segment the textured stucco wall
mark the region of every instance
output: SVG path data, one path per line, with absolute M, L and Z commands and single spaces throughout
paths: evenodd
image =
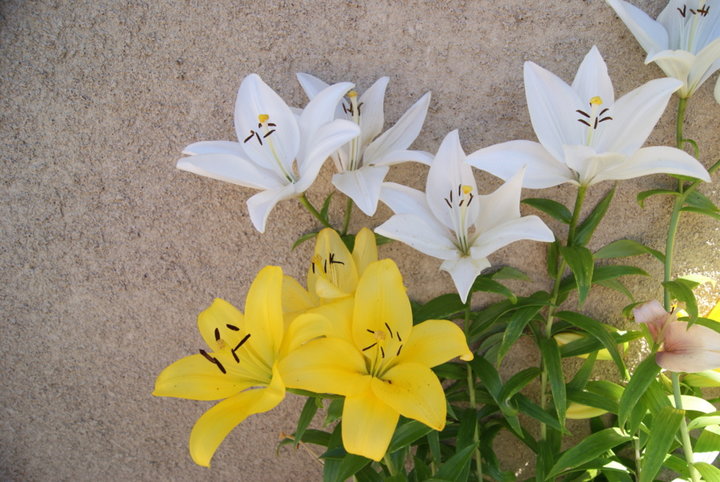
M 426 90 L 434 93 L 428 119 L 415 147 L 434 152 L 447 132 L 458 127 L 466 152 L 511 139 L 534 139 L 525 104 L 521 64 L 530 59 L 570 81 L 588 48 L 596 44 L 607 61 L 618 94 L 662 75 L 655 66 L 643 66 L 644 52 L 609 7 L 599 0 L 509 1 L 212 1 L 37 1 L 5 1 L 0 3 L 0 159 L 2 163 L 0 326 L 0 478 L 22 480 L 116 479 L 125 480 L 317 480 L 322 467 L 302 450 L 274 452 L 280 431 L 292 432 L 301 401 L 291 397 L 271 413 L 250 418 L 228 437 L 215 456 L 211 471 L 194 466 L 185 448 L 192 424 L 210 403 L 150 397 L 155 378 L 164 366 L 202 347 L 194 317 L 218 295 L 242 307 L 249 283 L 262 266 L 279 263 L 290 275 L 303 277 L 310 244 L 290 253 L 290 243 L 313 223 L 296 201 L 282 202 L 272 213 L 264 236 L 253 229 L 244 206 L 251 190 L 178 171 L 173 166 L 185 144 L 201 140 L 233 138 L 232 111 L 240 79 L 255 71 L 292 105 L 306 102 L 293 74 L 303 70 L 329 81 L 353 80 L 362 91 L 381 75 L 391 76 L 386 102 L 386 121 L 393 122 Z M 633 200 L 639 190 L 671 185 L 662 175 L 622 183 L 593 248 L 624 235 L 661 248 L 669 205 L 653 198 L 642 211 Z M 690 214 L 684 217 L 676 270 L 718 275 L 717 229 L 706 220 Z M 453 289 L 448 275 L 436 271 L 439 263 L 398 244 L 381 248 L 381 254 L 398 260 L 411 296 L 421 300 Z M 720 153 L 720 107 L 713 101 L 710 81 L 695 95 L 688 112 L 688 132 L 702 143 L 705 166 Z M 522 267 L 536 280 L 523 290 L 545 288 L 543 246 L 525 241 L 497 252 L 490 261 Z M 585 310 L 619 324 L 622 298 L 597 289 Z M 407 165 L 392 170 L 389 179 L 422 187 L 426 168 Z M 668 144 L 673 141 L 672 114 L 668 111 L 647 143 Z M 628 283 L 642 298 L 660 295 L 656 281 L 635 278 Z M 511 439 L 505 437 L 507 468 L 522 467 L 526 461 Z M 329 191 L 330 163 L 308 195 L 317 202 Z M 535 358 L 531 344 L 526 342 L 507 364 L 508 371 Z M 568 204 L 574 196 L 571 186 L 562 186 L 543 193 Z M 384 207 L 372 221 L 357 215 L 353 227 L 378 224 L 390 214 Z M 662 1 L 638 0 L 634 3 L 654 15 L 665 5 Z M 605 182 L 590 190 L 588 206 L 612 186 Z M 480 187 L 491 189 L 498 181 L 477 172 Z M 655 276 L 662 271 L 649 259 L 638 259 Z M 703 189 L 715 201 L 720 199 L 715 185 Z

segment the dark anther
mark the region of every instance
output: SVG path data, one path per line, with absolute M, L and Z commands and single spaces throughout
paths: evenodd
M 234 331 L 239 331 L 240 329 L 240 328 L 234 325 L 230 324 L 226 324 L 226 327 L 231 330 Z
M 404 345 L 400 345 L 397 351 L 396 356 L 399 356 L 400 353 L 403 346 Z
M 231 350 L 231 352 L 236 362 L 236 363 L 240 363 L 240 359 L 239 358 L 235 352 L 236 351 Z
M 201 355 L 202 355 L 209 361 L 217 366 L 223 374 L 227 374 L 226 370 L 220 361 L 210 355 L 202 349 L 199 350 L 199 351 Z
M 276 127 L 276 124 L 274 123 L 268 123 L 267 126 L 272 127 Z
M 601 119 L 598 121 L 601 122 L 608 120 L 612 120 L 614 118 L 610 117 L 606 117 Z
M 604 109 L 600 112 L 598 116 L 600 117 L 601 116 L 609 110 L 609 108 L 606 108 Z
M 459 208 L 460 207 L 463 205 L 464 201 L 464 199 L 462 199 L 459 204 Z
M 270 135 L 276 131 L 274 130 L 270 130 L 272 131 L 269 131 L 265 134 L 264 134 L 263 138 L 267 138 Z
M 402 342 L 402 340 L 399 332 L 396 332 L 396 336 L 397 334 L 398 341 Z
M 681 10 L 679 7 L 677 9 L 683 18 L 686 16 L 686 11 L 687 7 L 685 4 Z
M 372 334 L 376 334 L 374 333 L 376 332 L 370 329 L 367 329 L 365 330 Z
M 693 15 L 697 13 L 694 9 L 690 9 L 690 11 Z
M 255 131 L 251 130 L 250 133 L 250 135 L 244 139 L 244 143 L 246 143 L 251 139 L 252 139 L 255 134 Z
M 324 260 L 323 266 L 323 270 L 326 275 L 327 273 L 327 260 Z
M 377 342 L 374 343 L 362 349 L 362 351 L 366 351 L 377 345 Z
M 462 185 L 460 185 L 462 184 L 458 185 L 458 197 L 461 197 L 462 193 Z
M 385 357 L 385 353 L 383 348 L 382 346 L 380 347 L 382 359 L 383 358 Z
M 311 262 L 311 265 L 312 273 L 315 274 L 315 263 L 313 262 Z
M 343 112 L 347 114 L 347 112 L 348 112 L 346 107 L 344 103 L 342 104 Z
M 697 10 L 697 13 L 702 14 L 700 15 L 704 17 L 707 16 L 709 13 L 710 6 L 708 5 L 702 8 Z
M 254 133 L 257 138 L 257 139 L 261 146 L 263 145 L 262 140 L 258 133 L 256 132 Z
M 209 355 L 205 350 L 201 349 L 199 351 L 202 356 L 203 356 L 209 361 L 213 363 L 214 363 L 215 359 L 215 358 Z
M 453 193 L 452 189 L 450 191 L 449 198 L 450 204 L 453 200 Z
M 344 265 L 344 262 L 335 260 L 334 258 L 335 254 L 334 253 L 330 253 L 329 256 L 329 260 L 331 265 L 334 264 L 340 264 Z
M 236 346 L 232 351 L 234 352 L 238 350 L 249 338 L 251 336 L 250 334 L 246 334 Z
M 583 119 L 576 119 L 583 124 L 587 125 L 588 127 L 592 127 L 591 126 L 588 122 Z
M 258 124 L 258 128 L 261 128 L 262 127 L 262 123 L 259 122 Z
M 450 202 L 447 198 L 444 198 L 444 199 L 448 206 L 452 209 L 452 204 Z
M 467 204 L 468 208 L 469 206 L 472 201 L 474 197 L 472 193 L 469 193 L 469 199 Z
M 218 341 L 220 340 L 220 333 L 218 328 L 215 328 L 214 333 L 215 340 Z
M 598 123 L 599 121 L 597 117 L 595 119 L 593 128 L 596 129 L 597 129 Z
M 362 107 L 364 103 L 359 103 L 357 107 L 358 111 L 358 115 L 361 115 L 361 107 Z
M 586 118 L 590 118 L 590 115 L 581 110 L 576 110 L 576 112 L 586 117 Z
M 393 337 L 393 335 L 390 327 L 386 321 L 385 323 L 384 323 L 391 337 L 392 339 Z

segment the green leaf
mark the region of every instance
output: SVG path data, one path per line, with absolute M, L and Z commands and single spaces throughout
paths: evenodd
M 557 461 L 546 476 L 546 480 L 554 477 L 569 469 L 575 468 L 583 464 L 594 460 L 600 457 L 613 448 L 619 445 L 632 440 L 632 437 L 624 434 L 619 428 L 614 427 L 605 429 L 590 435 L 573 447 L 564 452 Z
M 572 218 L 572 214 L 569 209 L 562 204 L 550 199 L 540 198 L 528 198 L 521 201 L 521 202 L 537 209 L 566 224 L 570 224 Z
M 638 365 L 623 393 L 619 405 L 618 418 L 619 426 L 624 426 L 633 408 L 657 376 L 661 369 L 656 363 L 654 354 L 649 356 Z
M 552 415 L 533 402 L 522 394 L 518 392 L 512 399 L 517 405 L 519 411 L 543 423 L 549 427 L 560 432 L 566 432 L 556 417 Z
M 323 480 L 326 482 L 333 482 L 342 481 L 352 476 L 366 466 L 371 463 L 370 459 L 354 454 L 346 454 L 340 461 L 339 463 L 325 464 L 325 469 L 323 475 Z
M 556 278 L 557 276 L 559 261 L 559 253 L 560 243 L 556 241 L 555 242 L 549 243 L 547 248 L 546 265 L 547 271 L 550 278 Z
M 483 384 L 495 401 L 499 404 L 500 400 L 499 396 L 502 389 L 502 383 L 499 375 L 494 366 L 481 356 L 476 356 L 473 360 L 469 362 L 474 373 L 482 380 Z
M 519 309 L 514 312 L 506 328 L 503 332 L 502 342 L 498 351 L 497 358 L 497 364 L 499 364 L 510 349 L 522 334 L 527 324 L 535 317 L 542 307 L 540 306 L 531 306 Z
M 694 447 L 694 451 L 698 453 L 707 452 L 714 452 L 720 450 L 720 427 L 716 426 L 707 426 L 700 434 Z
M 296 239 L 291 248 L 291 250 L 293 250 L 306 241 L 312 239 L 316 237 L 318 233 L 316 232 L 312 232 L 303 235 Z
M 439 464 L 441 460 L 441 449 L 439 439 L 439 432 L 434 430 L 426 436 L 428 444 L 432 458 L 432 463 Z
M 531 281 L 530 277 L 526 274 L 520 270 L 513 267 L 507 266 L 503 266 L 489 276 L 494 279 L 520 280 L 523 281 Z
M 332 197 L 334 193 L 334 191 L 333 191 L 326 197 L 321 208 L 320 212 L 320 216 L 329 224 L 328 214 Z
M 685 200 L 685 206 L 692 208 L 696 208 L 700 210 L 712 211 L 717 213 L 719 211 L 717 206 L 708 198 L 704 195 L 696 190 L 688 195 Z
M 301 440 L 306 443 L 310 443 L 321 446 L 328 447 L 330 443 L 330 439 L 331 435 L 327 432 L 319 430 L 313 429 L 306 429 L 303 435 Z
M 499 394 L 499 399 L 504 402 L 512 397 L 533 380 L 537 378 L 540 373 L 540 369 L 536 367 L 530 367 L 515 374 L 506 382 Z
M 543 364 L 546 367 L 547 371 L 556 412 L 561 423 L 564 424 L 566 408 L 567 406 L 566 389 L 564 377 L 562 369 L 560 353 L 557 345 L 554 339 L 548 339 L 542 338 L 540 341 L 540 347 Z
M 443 464 L 435 475 L 435 478 L 445 480 L 454 481 L 458 480 L 460 475 L 470 463 L 475 449 L 477 445 L 473 444 L 466 447 L 459 451 L 451 457 Z
M 626 296 L 629 300 L 634 302 L 635 300 L 634 296 L 629 290 L 623 283 L 616 279 L 606 280 L 597 282 L 597 284 L 606 288 L 614 290 Z
M 684 411 L 675 409 L 671 407 L 665 407 L 655 419 L 649 434 L 648 440 L 642 462 L 642 470 L 640 478 L 640 482 L 652 482 L 655 476 L 660 470 L 668 452 L 669 452 L 684 416 Z
M 575 280 L 578 288 L 579 306 L 583 304 L 589 292 L 592 283 L 594 267 L 594 262 L 591 251 L 581 246 L 568 246 L 560 248 L 560 252 L 575 276 Z
M 603 346 L 607 349 L 614 361 L 623 377 L 627 379 L 627 370 L 623 361 L 622 357 L 618 351 L 616 342 L 607 330 L 604 324 L 597 320 L 575 312 L 569 311 L 556 312 L 556 317 L 568 322 L 578 328 L 589 334 L 601 342 Z
M 332 400 L 328 407 L 327 412 L 324 423 L 326 426 L 336 421 L 341 418 L 344 405 L 344 399 L 342 398 Z
M 645 254 L 650 254 L 656 258 L 663 264 L 665 260 L 665 257 L 663 253 L 657 250 L 648 247 L 641 243 L 640 242 L 628 239 L 622 239 L 610 243 L 594 253 L 594 257 L 597 259 L 616 258 L 633 256 Z
M 499 294 L 506 297 L 513 303 L 517 303 L 517 297 L 512 291 L 500 283 L 491 279 L 481 276 L 479 276 L 475 281 L 472 288 L 472 292 L 487 292 Z
M 597 352 L 592 352 L 583 363 L 581 367 L 572 379 L 567 385 L 568 390 L 575 390 L 579 391 L 584 389 L 589 379 L 597 357 Z
M 665 195 L 678 196 L 681 194 L 673 190 L 659 189 L 653 189 L 651 190 L 643 191 L 638 194 L 636 199 L 640 207 L 644 207 L 644 203 L 646 199 L 652 196 L 657 195 Z
M 720 220 L 720 212 L 713 210 L 702 209 L 693 207 L 684 207 L 679 210 L 685 212 L 690 212 L 705 215 L 711 217 L 717 220 Z
M 451 318 L 456 314 L 465 310 L 465 305 L 456 293 L 451 293 L 439 296 L 431 300 L 425 304 L 413 309 L 413 318 L 416 323 L 431 319 L 447 319 Z
M 309 397 L 306 401 L 299 417 L 295 434 L 295 440 L 296 446 L 299 445 L 299 441 L 303 439 L 303 434 L 316 414 L 319 407 L 318 404 L 322 405 L 321 399 Z
M 692 289 L 695 284 L 689 281 L 681 279 L 677 279 L 672 281 L 662 282 L 663 286 L 668 290 L 672 297 L 681 302 L 685 303 L 685 308 L 690 316 L 690 324 L 694 323 L 697 319 L 698 315 L 698 308 L 696 299 Z
M 577 246 L 584 246 L 588 243 L 597 227 L 605 215 L 615 193 L 616 187 L 613 187 L 598 203 L 584 221 L 576 228 L 573 244 Z
M 720 482 L 720 469 L 712 465 L 702 462 L 697 462 L 693 464 L 700 473 L 703 479 L 708 482 Z
M 398 426 L 393 436 L 388 449 L 388 453 L 392 453 L 408 446 L 417 440 L 423 437 L 433 430 L 433 429 L 422 423 L 414 420 L 408 420 L 408 421 Z

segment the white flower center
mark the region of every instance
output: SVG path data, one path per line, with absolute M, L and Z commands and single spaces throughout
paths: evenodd
M 701 0 L 698 5 L 698 8 L 688 8 L 688 4 L 683 4 L 682 8 L 677 7 L 678 14 L 684 19 L 682 30 L 683 34 L 680 38 L 681 45 L 678 46 L 678 48 L 694 53 L 695 51 L 695 38 L 700 20 L 705 17 L 707 17 L 710 11 L 710 5 L 706 5 L 707 1 Z
M 579 109 L 575 111 L 582 116 L 576 120 L 586 126 L 586 145 L 591 146 L 594 134 L 601 122 L 611 120 L 614 118 L 604 115 L 608 112 L 609 107 L 601 109 L 603 102 L 599 96 L 594 96 L 589 101 L 589 113 Z
M 347 118 L 360 126 L 361 109 L 363 104 L 358 102 L 358 95 L 356 91 L 352 90 L 347 95 L 349 100 L 347 106 L 344 102 L 342 106 L 344 113 L 349 117 Z M 342 170 L 355 170 L 359 168 L 362 160 L 361 143 L 360 137 L 356 137 L 351 140 L 348 153 L 349 157 L 347 166 L 341 166 Z
M 271 135 L 277 131 L 277 125 L 269 121 L 270 117 L 266 114 L 260 114 L 258 117 L 258 130 L 251 129 L 249 135 L 244 139 L 243 143 L 252 142 L 258 142 L 260 146 L 270 150 L 271 155 L 275 162 L 275 164 L 281 175 L 287 179 L 291 183 L 297 182 L 297 178 L 292 171 L 289 171 L 283 164 L 279 156 Z
M 457 191 L 450 189 L 449 196 L 444 199 L 451 211 L 451 217 L 457 241 L 457 247 L 464 255 L 468 255 L 470 247 L 469 231 L 467 211 L 474 197 L 471 186 L 462 184 L 457 186 Z

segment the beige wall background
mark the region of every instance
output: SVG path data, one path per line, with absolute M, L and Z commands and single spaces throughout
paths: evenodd
M 218 295 L 242 308 L 248 286 L 260 268 L 273 263 L 303 279 L 311 245 L 290 252 L 291 241 L 316 225 L 295 200 L 283 202 L 272 212 L 266 235 L 254 231 L 244 204 L 254 191 L 177 171 L 174 166 L 183 146 L 198 140 L 235 139 L 231 114 L 241 78 L 255 71 L 292 105 L 304 105 L 305 98 L 293 75 L 305 71 L 329 81 L 354 81 L 361 92 L 383 74 L 391 77 L 386 100 L 386 125 L 391 125 L 423 92 L 432 91 L 432 106 L 415 148 L 434 152 L 447 132 L 458 127 L 466 152 L 511 139 L 534 139 L 525 103 L 521 64 L 531 59 L 570 82 L 584 54 L 595 44 L 604 56 L 619 95 L 663 74 L 656 66 L 643 66 L 644 52 L 608 6 L 601 0 L 507 1 L 191 1 L 37 1 L 3 1 L 0 6 L 0 158 L 2 165 L 0 323 L 0 478 L 9 480 L 320 480 L 322 466 L 303 450 L 275 449 L 280 433 L 293 431 L 302 401 L 292 396 L 271 413 L 250 418 L 233 432 L 216 453 L 211 470 L 194 467 L 186 448 L 192 424 L 211 403 L 152 398 L 154 379 L 165 366 L 203 346 L 194 317 Z M 624 236 L 662 247 L 669 206 L 665 199 L 653 198 L 641 210 L 634 200 L 639 190 L 672 185 L 666 176 L 653 176 L 622 183 L 592 248 Z M 695 215 L 683 217 L 676 270 L 718 277 L 718 225 Z M 412 298 L 423 300 L 453 289 L 449 276 L 436 270 L 440 263 L 399 244 L 381 247 L 381 254 L 398 260 Z M 719 107 L 712 98 L 712 78 L 689 103 L 687 132 L 700 142 L 705 166 L 720 156 Z M 550 286 L 544 275 L 544 246 L 523 241 L 494 254 L 491 261 L 525 269 L 535 282 L 517 286 L 523 292 Z M 625 323 L 618 310 L 627 303 L 614 293 L 597 289 L 584 310 L 620 326 Z M 426 168 L 407 165 L 392 170 L 389 179 L 423 187 Z M 647 144 L 671 144 L 674 140 L 672 111 L 667 112 Z M 508 468 L 525 470 L 526 457 L 509 438 L 500 450 Z M 317 203 L 330 191 L 331 166 L 328 162 L 308 196 Z M 640 300 L 661 295 L 654 279 L 628 279 Z M 535 354 L 529 342 L 506 363 L 507 372 L 534 361 Z M 372 220 L 356 214 L 352 227 L 377 226 L 391 214 L 385 207 Z M 563 185 L 542 193 L 567 204 L 573 200 L 573 188 Z M 635 0 L 634 4 L 656 16 L 664 0 Z M 587 205 L 591 205 L 613 185 L 605 183 L 592 187 Z M 636 261 L 657 277 L 662 269 L 649 258 Z M 493 190 L 498 181 L 478 172 L 480 185 Z M 706 307 L 720 291 L 710 285 L 704 291 Z M 716 184 L 702 190 L 720 202 Z M 477 295 L 474 304 L 481 306 L 489 300 Z

